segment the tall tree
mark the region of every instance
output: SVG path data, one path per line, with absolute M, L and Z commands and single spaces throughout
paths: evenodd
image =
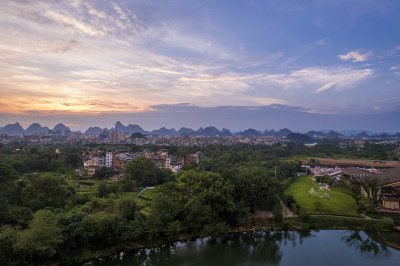
M 22 194 L 23 200 L 25 205 L 30 207 L 35 210 L 37 210 L 47 206 L 58 208 L 64 206 L 66 200 L 67 194 L 67 190 L 63 184 L 65 181 L 61 178 L 53 176 L 44 175 L 33 179 L 27 186 L 22 189 Z
M 217 215 L 217 218 L 225 219 L 231 216 L 236 210 L 233 194 L 234 190 L 234 187 L 230 181 L 224 178 L 219 174 L 212 172 L 196 172 L 193 170 L 182 173 L 178 179 L 178 183 L 177 185 L 181 192 L 183 202 L 185 202 L 185 210 L 190 211 L 191 206 L 195 201 L 197 205 L 209 206 L 211 211 Z
M 162 176 L 161 170 L 157 168 L 153 162 L 150 159 L 143 157 L 132 160 L 133 161 L 129 162 L 124 170 L 126 177 L 124 182 L 133 186 L 135 183 L 139 186 L 146 186 L 159 184 Z
M 244 200 L 245 204 L 249 207 L 252 212 L 256 210 L 267 210 L 271 209 L 273 205 L 276 201 L 276 196 L 281 192 L 281 188 L 279 182 L 274 176 L 270 176 L 269 173 L 268 168 L 256 166 L 243 168 L 239 173 L 238 176 L 242 183 L 242 190 L 241 190 Z
M 23 231 L 19 232 L 17 236 L 17 240 L 13 247 L 15 250 L 23 255 L 27 258 L 33 258 L 33 256 L 37 256 L 41 258 L 46 258 L 53 257 L 56 253 L 57 246 L 62 243 L 62 227 L 58 226 L 59 216 L 48 210 L 40 210 L 34 214 L 33 219 L 30 223 L 28 229 Z

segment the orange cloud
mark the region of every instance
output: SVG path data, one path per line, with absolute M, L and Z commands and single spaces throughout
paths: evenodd
M 66 125 L 64 126 L 71 127 L 80 127 L 80 125 L 69 124 L 67 123 L 63 125 Z

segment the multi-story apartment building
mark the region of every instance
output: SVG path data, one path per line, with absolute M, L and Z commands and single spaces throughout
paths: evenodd
M 105 157 L 105 166 L 108 167 L 112 167 L 113 165 L 113 153 L 111 152 L 106 152 Z
M 84 170 L 87 170 L 89 176 L 93 176 L 95 174 L 96 170 L 102 167 L 112 167 L 113 163 L 113 156 L 112 152 L 105 152 L 101 150 L 95 150 L 85 155 L 83 161 L 84 166 Z

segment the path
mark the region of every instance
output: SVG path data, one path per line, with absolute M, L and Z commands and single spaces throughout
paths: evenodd
M 145 188 L 138 193 L 138 197 L 145 191 L 149 189 L 154 189 L 157 187 L 147 187 Z
M 297 217 L 283 202 L 278 196 L 278 198 L 282 207 L 282 210 L 283 218 L 290 218 Z

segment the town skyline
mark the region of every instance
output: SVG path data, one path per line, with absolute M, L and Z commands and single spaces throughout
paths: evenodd
M 139 133 L 151 135 L 184 136 L 220 136 L 224 137 L 231 136 L 237 136 L 243 134 L 246 136 L 285 136 L 290 133 L 298 133 L 317 136 L 323 136 L 333 134 L 338 134 L 343 136 L 374 137 L 381 135 L 385 137 L 394 137 L 398 136 L 400 132 L 380 131 L 373 131 L 366 129 L 349 129 L 335 130 L 331 128 L 319 129 L 308 128 L 304 130 L 294 130 L 288 127 L 278 128 L 260 128 L 250 127 L 239 130 L 234 130 L 216 125 L 202 125 L 199 127 L 190 127 L 184 126 L 176 127 L 171 127 L 161 126 L 151 129 L 143 127 L 139 124 L 131 123 L 124 124 L 117 120 L 114 125 L 110 126 L 101 127 L 97 125 L 91 125 L 83 130 L 75 128 L 80 125 L 66 124 L 59 122 L 51 126 L 35 122 L 23 126 L 17 120 L 17 122 L 4 125 L 0 125 L 0 135 L 18 136 L 27 135 L 46 135 L 54 133 L 65 135 L 69 132 L 80 132 L 89 135 L 100 135 L 105 132 L 114 131 L 121 133 Z

